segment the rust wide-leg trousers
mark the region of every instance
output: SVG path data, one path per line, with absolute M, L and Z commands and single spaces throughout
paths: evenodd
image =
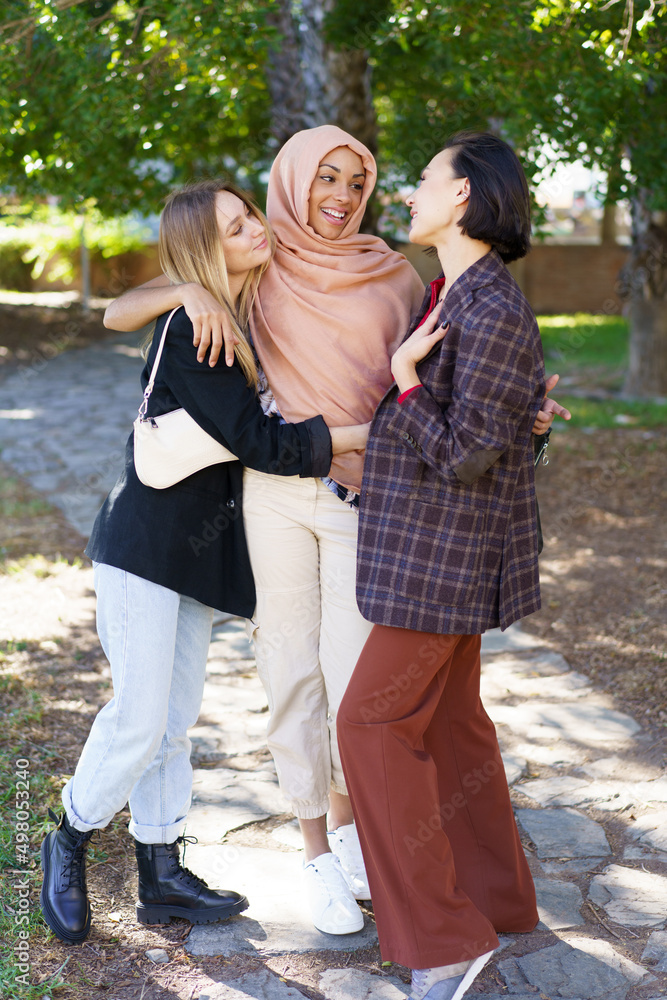
M 345 777 L 352 802 L 367 869 L 383 958 L 414 969 L 446 965 L 472 959 L 498 946 L 496 932 L 532 931 L 538 919 L 533 882 L 517 832 L 495 729 L 480 701 L 480 636 L 441 635 L 375 625 L 365 645 L 338 713 L 338 735 Z

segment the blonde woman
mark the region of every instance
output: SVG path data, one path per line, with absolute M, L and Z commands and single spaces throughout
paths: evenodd
M 138 920 L 143 923 L 167 923 L 175 916 L 200 924 L 224 919 L 247 908 L 247 899 L 234 891 L 213 890 L 181 865 L 179 848 L 191 799 L 192 773 L 187 729 L 196 722 L 201 702 L 214 607 L 243 617 L 253 613 L 256 598 L 245 539 L 241 502 L 243 465 L 285 476 L 326 475 L 335 452 L 363 447 L 368 427 L 341 427 L 330 433 L 321 415 L 292 425 L 265 416 L 259 401 L 256 366 L 246 335 L 248 316 L 260 277 L 271 259 L 274 243 L 267 221 L 242 192 L 210 180 L 172 194 L 161 217 L 160 257 L 164 272 L 176 286 L 191 281 L 206 289 L 226 315 L 236 337 L 234 365 L 213 367 L 198 365 L 191 322 L 182 309 L 173 316 L 149 408 L 152 417 L 183 406 L 199 425 L 238 456 L 239 460 L 206 468 L 165 490 L 152 489 L 139 482 L 134 468 L 132 435 L 127 442 L 125 469 L 99 512 L 86 552 L 93 561 L 99 638 L 111 665 L 114 697 L 96 717 L 74 774 L 62 791 L 64 814 L 42 845 L 43 886 L 40 901 L 46 922 L 61 940 L 72 944 L 86 939 L 92 922 L 85 877 L 87 842 L 129 801 L 139 874 Z M 167 316 L 160 316 L 141 379 L 145 388 Z

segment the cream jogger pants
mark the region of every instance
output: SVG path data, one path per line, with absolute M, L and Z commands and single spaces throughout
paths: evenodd
M 324 815 L 328 809 L 330 788 L 346 793 L 335 728 L 336 712 L 372 625 L 363 619 L 357 607 L 355 594 L 357 515 L 318 479 L 274 476 L 248 469 L 244 471 L 243 501 L 245 529 L 257 593 L 257 606 L 250 628 L 255 647 L 258 671 L 268 698 L 270 714 L 266 739 L 274 758 L 280 785 L 296 816 L 307 819 Z

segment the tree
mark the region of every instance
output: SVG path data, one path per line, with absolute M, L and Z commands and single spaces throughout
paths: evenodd
M 371 39 L 365 38 L 373 66 L 375 101 L 385 148 L 398 174 L 413 174 L 440 145 L 444 137 L 462 126 L 495 130 L 519 148 L 530 173 L 545 173 L 544 146 L 548 141 L 563 161 L 582 160 L 607 172 L 606 202 L 630 201 L 633 224 L 632 247 L 619 285 L 628 297 L 631 330 L 629 371 L 625 391 L 635 395 L 667 395 L 667 133 L 658 124 L 665 113 L 667 68 L 667 12 L 665 4 L 652 0 L 521 0 L 511 4 L 484 2 L 472 5 L 465 0 L 444 2 L 395 2 L 391 16 L 373 27 Z
M 545 81 L 553 88 L 551 102 L 544 86 L 531 88 L 529 111 L 535 123 L 571 158 L 578 157 L 607 171 L 607 200 L 629 199 L 632 219 L 632 243 L 628 261 L 621 276 L 621 287 L 629 301 L 630 337 L 630 363 L 624 391 L 633 396 L 667 395 L 667 171 L 667 133 L 657 125 L 664 116 L 667 74 L 667 10 L 655 0 L 612 0 L 606 3 L 576 3 L 569 0 L 551 1 L 542 12 L 540 30 L 549 40 L 552 52 Z
M 55 193 L 67 201 L 90 196 L 107 213 L 156 206 L 166 189 L 187 177 L 227 170 L 256 187 L 278 146 L 297 129 L 333 120 L 378 150 L 387 188 L 412 181 L 449 133 L 464 126 L 495 130 L 519 148 L 530 173 L 544 172 L 544 145 L 549 141 L 563 161 L 578 159 L 607 171 L 607 204 L 627 197 L 633 206 L 633 244 L 623 283 L 629 297 L 632 332 L 628 392 L 667 395 L 667 235 L 664 221 L 667 208 L 667 136 L 657 125 L 665 100 L 667 14 L 663 0 L 515 0 L 511 3 L 458 0 L 223 0 L 9 0 L 0 35 L 7 40 L 0 58 L 0 127 L 5 134 L 0 180 L 20 191 Z
M 0 30 L 4 44 L 0 62 L 0 128 L 5 138 L 0 163 L 0 178 L 20 193 L 57 194 L 65 203 L 91 197 L 107 213 L 153 208 L 174 182 L 203 173 L 237 173 L 254 183 L 285 140 L 298 129 L 333 121 L 354 132 L 374 150 L 377 146 L 377 123 L 371 95 L 367 51 L 330 44 L 323 26 L 336 0 L 303 0 L 297 7 L 288 0 L 250 1 L 181 0 L 11 0 Z
M 241 140 L 268 127 L 268 94 L 262 69 L 271 34 L 265 23 L 263 6 L 235 3 L 222 6 L 209 0 L 184 0 L 178 3 L 155 0 L 11 0 L 10 15 L 0 26 L 5 43 L 0 61 L 0 126 L 4 135 L 0 178 L 19 193 L 56 194 L 65 205 L 93 197 L 103 213 L 121 214 L 133 209 L 154 210 L 174 182 L 199 173 L 224 170 Z M 259 155 L 259 145 L 252 143 L 253 157 Z
M 342 19 L 348 34 L 351 25 L 349 13 L 338 0 L 304 0 L 297 6 L 289 0 L 277 0 L 272 7 L 269 17 L 281 45 L 273 47 L 268 59 L 267 74 L 272 100 L 272 126 L 274 135 L 280 144 L 300 129 L 328 122 L 341 126 L 356 136 L 375 153 L 378 145 L 378 124 L 370 84 L 369 50 L 364 44 L 355 45 L 338 44 L 331 26 Z M 373 0 L 363 5 L 365 16 L 389 13 L 389 4 L 384 0 Z

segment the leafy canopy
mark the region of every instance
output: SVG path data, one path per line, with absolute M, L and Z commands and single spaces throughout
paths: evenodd
M 280 45 L 271 15 L 287 4 L 298 22 L 297 0 L 88 0 L 6 0 L 0 31 L 0 128 L 4 139 L 0 157 L 0 183 L 22 194 L 57 194 L 67 205 L 91 197 L 105 214 L 120 214 L 135 208 L 155 209 L 168 187 L 194 176 L 230 171 L 253 185 L 271 160 L 271 105 L 266 68 L 273 47 Z M 667 208 L 667 134 L 658 126 L 665 104 L 667 10 L 664 0 L 496 0 L 435 2 L 431 0 L 339 0 L 331 5 L 323 28 L 330 43 L 368 51 L 384 172 L 390 187 L 414 179 L 448 134 L 462 127 L 495 128 L 519 149 L 532 172 L 548 170 L 542 150 L 549 140 L 563 160 L 579 159 L 608 171 L 611 201 L 642 188 L 652 208 Z
M 266 5 L 247 3 L 217 3 L 212 0 L 181 0 L 177 3 L 160 0 L 11 0 L 7 16 L 0 25 L 4 42 L 0 65 L 0 129 L 5 137 L 0 158 L 0 180 L 19 193 L 56 194 L 66 203 L 92 197 L 105 214 L 121 214 L 135 208 L 154 207 L 172 183 L 196 174 L 218 172 L 229 166 L 229 154 L 244 155 L 253 165 L 265 154 L 256 138 L 267 127 L 268 101 L 262 68 L 272 32 L 265 26 Z

